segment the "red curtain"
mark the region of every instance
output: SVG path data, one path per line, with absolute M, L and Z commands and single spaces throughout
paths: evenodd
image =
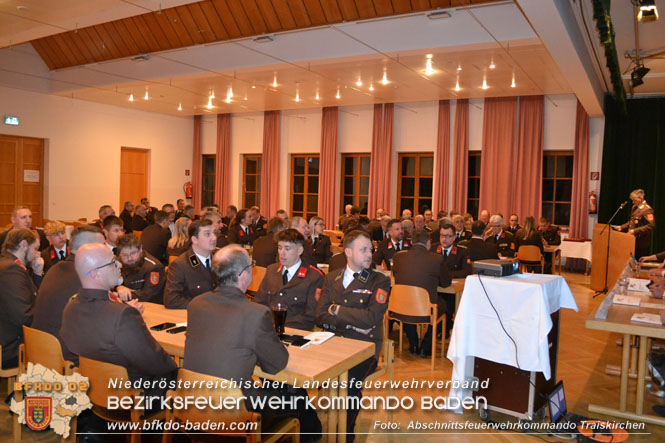
M 449 171 L 450 157 L 450 104 L 448 100 L 439 100 L 438 117 L 437 140 L 436 156 L 437 160 L 435 168 L 435 177 L 437 177 L 437 184 L 434 190 L 434 198 L 432 204 L 432 210 L 435 216 L 438 211 L 443 210 L 448 210 Z
M 262 213 L 268 217 L 272 217 L 280 207 L 279 194 L 279 174 L 280 134 L 280 111 L 264 111 L 263 147 L 261 181 L 261 201 Z
M 392 171 L 393 137 L 394 104 L 375 104 L 374 109 L 373 134 L 372 141 L 369 194 L 368 211 L 368 216 L 373 217 L 376 212 L 376 209 L 381 208 L 390 213 L 392 186 Z
M 336 196 L 336 163 L 338 151 L 338 107 L 323 107 L 322 114 L 321 145 L 320 152 L 320 169 L 318 211 L 319 216 L 323 218 L 328 229 L 334 229 L 338 212 Z
M 516 172 L 514 176 L 514 192 L 509 193 L 514 198 L 511 211 L 517 213 L 522 221 L 527 216 L 534 216 L 536 220 L 540 217 L 542 205 L 542 170 L 543 148 L 544 118 L 544 96 L 520 97 L 519 106 L 519 127 Z M 510 213 L 504 213 L 504 218 L 509 217 Z
M 469 112 L 468 108 L 469 104 L 468 99 L 461 99 L 456 102 L 454 136 L 453 179 L 453 188 L 452 205 L 450 209 L 458 210 L 462 214 L 466 212 L 467 208 L 468 180 L 468 152 Z
M 574 157 L 572 192 L 570 227 L 570 237 L 588 238 L 588 213 L 589 173 L 589 117 L 579 101 L 577 103 Z
M 201 171 L 202 165 L 201 139 L 202 121 L 202 117 L 199 115 L 194 116 L 194 127 L 193 150 L 192 177 L 192 204 L 198 213 L 201 209 L 202 175 Z
M 230 166 L 231 156 L 231 114 L 217 114 L 217 136 L 215 166 L 215 197 L 214 201 L 219 205 L 220 211 L 224 211 L 226 207 L 230 204 L 230 178 L 231 170 Z
M 517 107 L 518 97 L 485 98 L 482 147 L 479 210 L 488 209 L 492 214 L 499 212 L 505 216 L 511 213 L 512 209 L 513 192 L 515 169 L 515 150 Z

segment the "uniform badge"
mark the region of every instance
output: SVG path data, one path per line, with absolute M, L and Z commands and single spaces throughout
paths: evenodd
M 388 244 L 388 249 L 393 249 L 393 244 L 394 243 L 390 242 Z
M 443 252 L 442 251 L 442 247 L 440 244 L 437 248 L 436 252 L 439 253 Z
M 189 257 L 190 265 L 193 267 L 200 265 L 200 262 L 196 254 L 194 254 Z
M 240 229 L 238 232 L 240 237 L 243 237 L 245 235 L 244 230 Z
M 151 272 L 150 275 L 150 280 L 151 284 L 156 285 L 159 283 L 159 272 Z
M 306 276 L 307 270 L 305 267 L 301 266 L 298 271 L 297 275 L 299 278 L 303 278 Z
M 25 397 L 25 406 L 26 412 L 25 417 L 26 423 L 31 430 L 40 431 L 45 429 L 49 426 L 52 416 L 51 414 L 52 410 L 52 397 Z
M 651 214 L 647 214 L 646 217 L 649 222 L 653 222 L 654 220 L 654 215 L 650 213 Z
M 455 255 L 457 253 L 457 249 L 454 245 L 453 248 L 451 250 L 451 254 Z
M 317 288 L 315 292 L 315 299 L 318 303 L 322 289 L 321 288 Z
M 381 304 L 385 304 L 386 302 L 388 297 L 388 293 L 384 290 L 380 288 L 379 288 L 376 293 L 375 297 L 377 302 Z
M 50 259 L 53 260 L 56 258 L 55 250 L 53 248 L 50 253 Z
M 404 240 L 403 243 L 403 247 L 408 247 L 409 245 L 408 241 L 406 240 Z

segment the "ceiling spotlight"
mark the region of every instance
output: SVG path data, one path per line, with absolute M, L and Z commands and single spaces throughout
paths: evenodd
M 232 98 L 233 96 L 233 92 L 232 87 L 229 88 L 228 97 Z M 214 96 L 213 97 L 214 99 Z
M 225 101 L 227 103 L 231 103 L 231 97 L 227 94 Z
M 318 101 L 320 98 L 319 92 L 318 88 L 316 94 L 315 99 Z
M 297 103 L 300 102 L 299 92 L 297 90 L 295 100 Z
M 488 89 L 488 85 L 487 84 L 486 79 L 483 79 L 483 83 L 481 88 L 484 90 Z
M 256 86 L 254 82 L 251 87 L 252 89 L 256 89 Z
M 496 65 L 495 65 L 493 60 L 491 60 L 489 67 L 491 69 L 495 69 Z
M 356 86 L 361 87 L 363 84 L 360 76 L 359 75 L 357 82 L 356 81 Z
M 637 66 L 631 73 L 631 78 L 630 83 L 633 88 L 643 84 L 643 79 L 647 74 L 651 70 L 643 65 L 641 64 Z
M 462 71 L 462 68 L 460 63 L 457 68 L 457 71 Z
M 389 83 L 387 79 L 387 75 L 385 71 L 384 70 L 383 76 L 381 82 L 382 85 L 387 85 Z
M 244 101 L 247 101 L 248 99 L 247 92 L 244 97 Z
M 144 100 L 149 100 L 149 96 L 148 91 L 146 91 L 144 96 Z
M 426 64 L 425 74 L 428 76 L 432 75 L 434 72 L 433 68 L 432 67 L 432 62 L 431 58 L 428 58 Z
M 178 111 L 182 111 L 182 107 L 181 102 L 178 107 Z
M 212 90 L 210 96 L 210 98 L 215 99 L 215 95 L 214 90 Z
M 647 22 L 655 21 L 659 19 L 657 8 L 655 4 L 655 0 L 638 0 L 639 4 L 639 11 L 637 17 L 638 21 L 642 21 Z
M 370 84 L 369 89 L 369 91 L 374 91 L 374 89 L 373 84 Z
M 275 75 L 272 85 L 273 87 L 277 87 L 278 86 L 277 84 L 277 80 Z
M 336 99 L 340 99 L 341 97 L 339 89 L 338 88 L 336 95 Z
M 512 79 L 511 88 L 515 88 L 516 87 L 515 76 L 513 75 Z
M 134 100 L 133 94 L 130 94 L 129 99 L 130 102 L 133 102 Z
M 456 81 L 455 91 L 459 92 L 461 89 L 459 85 L 459 80 Z
M 212 109 L 213 108 L 212 99 L 210 96 L 206 107 L 209 109 Z

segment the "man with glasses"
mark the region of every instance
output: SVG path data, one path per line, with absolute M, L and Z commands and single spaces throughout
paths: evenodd
M 76 296 L 71 298 L 64 309 L 62 320 L 61 336 L 67 348 L 76 355 L 125 367 L 131 380 L 143 379 L 145 381 L 160 379 L 170 380 L 175 378 L 177 367 L 173 360 L 152 337 L 141 316 L 142 306 L 135 301 L 125 303 L 113 301 L 110 289 L 122 283 L 121 265 L 103 244 L 85 244 L 77 252 L 75 258 L 75 267 L 82 285 Z
M 252 281 L 252 262 L 247 252 L 239 245 L 233 244 L 219 250 L 213 257 L 213 272 L 219 285 L 215 290 L 196 297 L 187 308 L 188 327 L 185 344 L 184 369 L 239 382 L 245 397 L 267 397 L 278 396 L 287 399 L 297 396 L 308 396 L 304 389 L 284 388 L 259 388 L 244 383 L 251 381 L 255 365 L 268 374 L 276 374 L 287 366 L 289 354 L 275 332 L 269 308 L 247 300 L 245 293 Z M 262 427 L 267 428 L 287 417 L 298 417 L 303 441 L 321 439 L 321 425 L 315 410 L 304 408 L 305 402 L 297 401 L 296 408 L 274 409 L 267 406 L 255 411 L 261 413 Z M 245 401 L 249 411 L 255 405 L 252 401 Z
M 323 273 L 314 266 L 306 266 L 302 264 L 301 256 L 305 239 L 296 229 L 288 229 L 277 233 L 276 238 L 278 245 L 278 253 L 279 263 L 274 263 L 268 267 L 264 278 L 255 297 L 255 301 L 268 307 L 272 306 L 278 303 L 285 304 L 288 308 L 285 326 L 306 330 L 313 330 L 314 324 L 315 308 L 323 281 Z
M 512 233 L 503 230 L 503 219 L 501 215 L 495 214 L 490 217 L 490 231 L 489 235 L 485 240 L 487 243 L 494 244 L 497 248 L 500 255 L 504 257 L 513 257 L 515 253 L 515 246 Z
M 133 235 L 125 235 L 118 242 L 118 257 L 122 265 L 123 284 L 118 286 L 115 290 L 123 301 L 137 299 L 141 302 L 149 302 L 163 304 L 163 297 L 165 282 L 165 268 L 156 258 L 144 251 L 138 238 Z
M 519 223 L 519 218 L 517 214 L 511 214 L 509 218 L 509 222 L 505 229 L 506 232 L 510 232 L 513 236 L 516 234 L 518 230 L 522 228 L 522 227 Z
M 164 293 L 164 304 L 167 309 L 184 309 L 194 297 L 214 289 L 215 285 L 210 271 L 211 267 L 212 256 L 216 249 L 217 238 L 212 221 L 208 220 L 198 220 L 191 223 L 188 231 L 192 246 L 169 265 L 166 285 Z
M 34 316 L 32 327 L 51 334 L 60 340 L 63 350 L 63 356 L 68 360 L 75 361 L 76 357 L 69 353 L 63 343 L 60 334 L 62 314 L 69 299 L 77 293 L 81 287 L 81 282 L 76 272 L 74 259 L 77 252 L 83 245 L 91 243 L 104 244 L 105 240 L 101 230 L 97 226 L 87 225 L 81 225 L 72 230 L 70 246 L 70 254 L 65 260 L 58 263 L 46 274 L 39 289 L 34 308 Z

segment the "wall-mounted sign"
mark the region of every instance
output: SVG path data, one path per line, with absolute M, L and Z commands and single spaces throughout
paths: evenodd
M 591 172 L 590 175 L 590 179 L 593 181 L 595 181 L 599 180 L 599 172 Z
M 40 171 L 38 170 L 24 170 L 24 182 L 33 182 L 38 183 L 40 180 Z
M 5 116 L 4 119 L 4 123 L 7 125 L 19 125 L 19 118 L 14 116 Z

